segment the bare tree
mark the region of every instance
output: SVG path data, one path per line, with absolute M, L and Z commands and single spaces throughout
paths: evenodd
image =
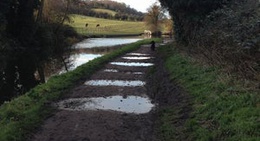
M 161 23 L 160 25 L 161 20 L 165 17 L 163 10 L 157 3 L 154 3 L 152 6 L 147 9 L 148 11 L 146 15 L 145 16 L 144 20 L 146 25 L 149 29 L 150 30 L 154 33 L 158 33 L 161 29 Z

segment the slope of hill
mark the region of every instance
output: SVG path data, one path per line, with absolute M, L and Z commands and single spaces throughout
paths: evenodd
M 100 18 L 91 17 L 87 16 L 77 15 L 73 14 L 72 16 L 71 14 L 72 23 L 69 23 L 70 26 L 74 27 L 77 31 L 79 33 L 85 35 L 120 35 L 135 34 L 139 34 L 143 32 L 145 28 L 145 26 L 143 22 L 123 21 L 115 20 L 111 20 Z

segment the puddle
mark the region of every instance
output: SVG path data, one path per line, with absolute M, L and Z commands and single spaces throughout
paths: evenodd
M 82 111 L 93 110 L 110 110 L 127 113 L 142 114 L 150 112 L 155 105 L 151 103 L 151 101 L 148 97 L 132 96 L 110 96 L 112 97 L 107 97 L 87 98 L 75 98 L 69 99 L 62 101 L 60 101 L 57 105 L 59 109 L 68 110 Z
M 147 60 L 152 58 L 150 57 L 122 57 L 123 59 L 136 60 Z
M 111 72 L 115 73 L 120 72 L 118 70 L 114 69 L 106 69 L 102 71 L 107 72 Z M 141 75 L 145 73 L 141 72 L 124 72 L 127 74 L 130 74 Z
M 118 70 L 114 69 L 105 69 L 104 72 L 118 72 Z
M 132 74 L 139 74 L 140 75 L 145 73 L 142 72 L 135 72 Z
M 89 80 L 91 81 L 87 81 L 83 84 L 93 86 L 114 86 L 129 87 L 144 86 L 145 84 L 145 82 L 137 80 L 133 81 L 129 81 L 117 80 Z
M 141 67 L 145 67 L 152 66 L 154 65 L 151 63 L 144 63 L 132 62 L 128 63 L 130 62 L 111 62 L 110 64 L 114 65 L 125 66 Z
M 126 72 L 126 74 L 128 74 L 141 75 L 145 73 L 141 72 Z
M 128 53 L 127 55 L 142 56 L 148 56 L 149 54 L 136 53 Z
M 104 72 L 120 72 L 118 70 L 114 69 L 105 69 Z M 126 72 L 126 74 L 145 74 L 142 72 Z
M 141 75 L 145 73 L 141 72 L 125 72 L 125 74 L 128 74 Z

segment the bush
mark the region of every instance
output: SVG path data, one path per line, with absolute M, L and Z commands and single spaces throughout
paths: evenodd
M 260 77 L 260 58 L 257 56 L 260 56 L 260 2 L 257 0 L 221 0 L 217 1 L 209 0 L 197 0 L 199 1 L 191 0 L 192 1 L 184 0 L 176 0 L 172 1 L 168 0 L 160 0 L 163 5 L 168 8 L 174 21 L 175 38 L 178 43 L 187 46 L 187 52 L 197 56 L 202 60 L 212 65 L 220 66 L 229 74 L 237 73 L 240 78 L 253 80 L 259 83 Z
M 260 18 L 260 3 L 256 0 L 245 0 L 238 2 L 232 2 L 231 6 L 226 6 L 223 8 L 215 11 L 210 14 L 205 21 L 206 25 L 197 32 L 196 33 L 197 35 L 195 39 L 190 41 L 191 45 L 199 47 L 198 48 L 197 52 L 210 60 L 209 63 L 216 65 L 220 65 L 224 67 L 230 73 L 235 72 L 239 74 L 244 78 L 247 78 L 255 80 L 260 80 L 259 71 L 260 73 L 260 57 Z

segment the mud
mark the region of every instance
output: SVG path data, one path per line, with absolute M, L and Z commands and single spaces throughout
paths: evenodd
M 90 110 L 67 110 L 65 105 L 65 109 L 57 108 L 57 112 L 47 119 L 37 133 L 32 136 L 31 141 L 161 141 L 158 131 L 160 124 L 159 119 L 161 111 L 168 108 L 177 109 L 179 114 L 172 122 L 172 127 L 176 129 L 175 140 L 190 141 L 185 134 L 186 128 L 185 130 L 184 125 L 189 116 L 191 110 L 190 97 L 176 83 L 174 86 L 174 80 L 170 80 L 166 70 L 164 69 L 162 56 L 157 56 L 155 52 L 151 52 L 149 46 L 144 46 L 137 50 L 115 59 L 113 62 L 123 62 L 128 60 L 121 57 L 138 56 L 145 56 L 152 57 L 151 59 L 137 60 L 129 60 L 129 62 L 133 62 L 152 63 L 156 66 L 151 73 L 150 67 L 119 66 L 108 63 L 104 68 L 97 72 L 88 80 L 83 81 L 81 85 L 76 86 L 71 92 L 65 95 L 61 101 L 72 100 L 72 103 L 67 105 L 67 108 L 71 106 L 77 107 L 94 98 L 100 98 L 102 99 L 115 96 L 118 98 L 117 102 L 123 100 L 128 97 L 142 97 L 149 98 L 148 104 L 154 104 L 157 105 L 150 110 L 143 113 L 136 113 L 126 112 L 108 109 Z M 97 86 L 85 85 L 84 82 L 91 80 L 120 80 L 129 81 L 136 80 L 145 82 L 145 86 L 129 87 L 123 87 L 111 85 L 107 86 Z M 77 102 L 77 100 L 83 100 L 83 102 Z
M 51 117 L 47 119 L 37 133 L 33 135 L 31 141 L 158 141 L 154 128 L 156 108 L 153 102 L 147 94 L 146 79 L 147 73 L 151 67 L 151 65 L 146 66 L 118 65 L 108 63 L 104 68 L 97 72 L 88 80 L 86 80 L 72 90 L 61 99 L 63 103 L 56 102 L 62 107 L 56 107 L 57 111 Z M 112 62 L 130 62 L 134 64 L 152 64 L 155 58 L 145 59 L 133 59 L 121 58 L 124 57 L 136 57 L 139 55 L 147 57 L 153 57 L 155 52 L 151 52 L 149 46 L 144 46 L 133 52 L 117 58 Z M 109 102 L 117 108 L 112 108 L 107 105 L 96 104 L 100 106 L 94 110 L 86 106 L 91 101 L 95 103 L 101 102 L 99 100 Z M 106 83 L 106 85 L 95 85 L 91 82 L 100 82 L 99 79 Z M 120 83 L 127 84 L 127 86 L 115 85 L 115 82 L 120 81 Z M 131 86 L 131 82 L 138 83 L 137 85 Z M 115 100 L 104 100 L 110 97 Z M 126 113 L 125 108 L 130 109 Z M 126 100 L 130 97 L 130 101 Z

